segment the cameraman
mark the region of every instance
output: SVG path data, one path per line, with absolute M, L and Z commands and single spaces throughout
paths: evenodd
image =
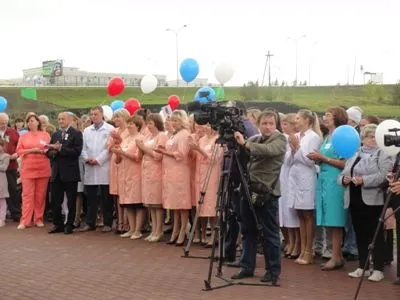
M 250 157 L 248 165 L 248 171 L 250 179 L 250 185 L 251 199 L 243 199 L 240 205 L 240 213 L 242 221 L 241 226 L 241 230 L 243 237 L 243 251 L 240 262 L 241 271 L 231 277 L 234 279 L 240 279 L 254 276 L 256 264 L 256 245 L 257 232 L 256 223 L 249 202 L 251 200 L 253 204 L 257 218 L 262 228 L 265 265 L 267 271 L 261 280 L 263 282 L 270 282 L 276 286 L 281 272 L 280 249 L 280 237 L 279 226 L 277 221 L 278 203 L 278 197 L 280 196 L 279 179 L 281 167 L 283 163 L 286 150 L 286 139 L 284 135 L 277 130 L 279 117 L 274 111 L 264 111 L 259 116 L 257 122 L 261 135 L 246 140 L 241 133 L 235 131 L 235 138 L 238 144 L 246 149 Z
M 400 181 L 398 180 L 390 184 L 391 189 L 390 189 L 393 194 L 394 194 L 391 200 L 390 206 L 393 208 L 393 211 L 397 210 L 395 214 L 396 222 L 396 236 L 397 242 L 396 240 L 397 247 L 396 245 L 397 251 L 397 278 L 395 282 L 393 282 L 397 285 L 400 285 Z M 395 165 L 395 170 L 394 168 L 393 173 L 397 172 L 397 166 L 399 162 L 400 154 L 398 154 Z

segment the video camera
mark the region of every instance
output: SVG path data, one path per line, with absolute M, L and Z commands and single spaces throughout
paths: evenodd
M 388 132 L 394 132 L 395 134 L 394 136 L 389 134 L 385 134 L 384 137 L 384 145 L 387 147 L 391 146 L 400 147 L 400 136 L 398 136 L 398 132 L 400 131 L 400 128 L 391 128 L 393 129 L 389 129 Z
M 192 102 L 188 107 L 189 113 L 193 113 L 195 118 L 195 122 L 200 125 L 204 125 L 209 123 L 212 129 L 216 130 L 219 134 L 219 139 L 217 143 L 232 145 L 232 144 L 236 145 L 236 141 L 234 137 L 234 132 L 238 131 L 244 135 L 245 129 L 242 117 L 241 110 L 236 107 L 228 107 L 214 102 L 210 103 L 202 104 L 198 102 Z

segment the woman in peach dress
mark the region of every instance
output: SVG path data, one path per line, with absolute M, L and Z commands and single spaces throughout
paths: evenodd
M 219 134 L 208 125 L 205 126 L 202 126 L 205 133 L 205 135 L 200 138 L 198 142 L 191 138 L 189 142 L 190 148 L 195 151 L 196 155 L 197 169 L 198 170 L 196 178 L 196 193 L 198 196 L 204 187 L 204 186 L 209 168 L 211 166 L 211 171 L 203 203 L 199 205 L 198 209 L 200 220 L 202 236 L 201 239 L 206 247 L 212 247 L 212 242 L 214 238 L 214 230 L 216 218 L 216 208 L 217 196 L 222 165 L 223 155 L 223 149 L 216 142 Z M 209 241 L 206 243 L 206 229 L 209 220 L 212 231 L 212 235 Z M 211 165 L 211 159 L 214 150 L 217 151 L 213 164 Z
M 128 119 L 127 122 L 128 135 L 124 138 L 119 146 L 114 146 L 111 150 L 116 156 L 116 162 L 119 166 L 118 181 L 122 181 L 119 192 L 119 202 L 122 207 L 126 209 L 130 230 L 127 232 L 119 236 L 125 238 L 129 237 L 134 240 L 142 237 L 141 231 L 144 223 L 145 211 L 142 201 L 141 188 L 141 164 L 142 156 L 137 145 L 138 140 L 141 140 L 142 138 L 139 132 L 143 124 L 141 119 L 136 116 Z
M 145 138 L 147 138 L 151 134 L 148 128 L 147 127 L 147 117 L 150 115 L 151 111 L 145 108 L 141 108 L 135 112 L 135 116 L 136 116 L 142 119 L 143 125 L 141 131 L 140 129 L 140 134 Z
M 109 184 L 110 194 L 114 196 L 114 198 L 117 214 L 117 226 L 116 233 L 121 234 L 123 230 L 124 218 L 124 210 L 119 204 L 119 188 L 123 189 L 123 186 L 118 186 L 124 183 L 118 180 L 119 176 L 119 166 L 116 162 L 117 155 L 113 153 L 110 160 L 110 180 Z M 118 147 L 127 136 L 128 134 L 127 126 L 126 122 L 129 117 L 129 112 L 124 109 L 120 109 L 114 112 L 112 120 L 114 122 L 116 129 L 111 133 L 109 142 L 108 146 L 110 150 L 114 147 Z
M 171 117 L 169 116 L 167 116 L 164 121 L 164 126 L 165 132 L 164 130 L 165 137 L 166 135 L 168 139 L 173 135 L 174 131 L 173 127 L 172 126 Z M 169 230 L 169 226 L 171 225 L 171 221 L 173 217 L 172 215 L 171 217 L 171 211 L 167 209 L 165 213 L 166 217 L 165 218 L 165 224 L 168 226 L 164 229 Z
M 189 212 L 192 207 L 190 184 L 190 173 L 191 173 L 189 161 L 189 139 L 190 133 L 188 130 L 188 118 L 186 112 L 182 110 L 175 110 L 171 117 L 172 125 L 175 131 L 173 135 L 168 140 L 165 147 L 159 146 L 156 151 L 163 154 L 163 205 L 165 209 L 173 210 L 174 214 L 173 230 L 171 240 L 167 243 L 181 246 L 184 244 L 187 225 L 188 225 Z
M 143 154 L 142 165 L 142 199 L 145 206 L 149 208 L 152 224 L 152 232 L 146 239 L 147 241 L 154 242 L 159 242 L 163 236 L 163 231 L 164 211 L 162 205 L 162 161 L 163 155 L 155 151 L 159 146 L 164 147 L 168 138 L 164 133 L 164 125 L 161 116 L 158 114 L 150 114 L 147 118 L 147 127 L 150 133 L 145 139 L 137 143 L 137 145 Z

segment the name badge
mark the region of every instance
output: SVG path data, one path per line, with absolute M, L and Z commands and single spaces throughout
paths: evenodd
M 121 147 L 123 152 L 127 152 L 128 149 L 128 145 L 125 145 Z
M 150 146 L 153 145 L 154 145 L 155 142 L 154 139 L 150 139 L 152 140 L 149 140 L 145 143 Z
M 326 149 L 330 149 L 331 147 L 331 143 L 327 143 L 327 145 L 326 143 L 324 148 Z
M 167 141 L 167 145 L 171 146 L 175 143 L 174 140 L 171 139 Z

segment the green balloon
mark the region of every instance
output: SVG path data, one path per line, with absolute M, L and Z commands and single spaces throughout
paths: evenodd
M 224 89 L 223 87 L 216 87 L 218 88 L 214 88 L 216 95 L 216 99 L 219 100 L 223 100 L 225 98 Z

